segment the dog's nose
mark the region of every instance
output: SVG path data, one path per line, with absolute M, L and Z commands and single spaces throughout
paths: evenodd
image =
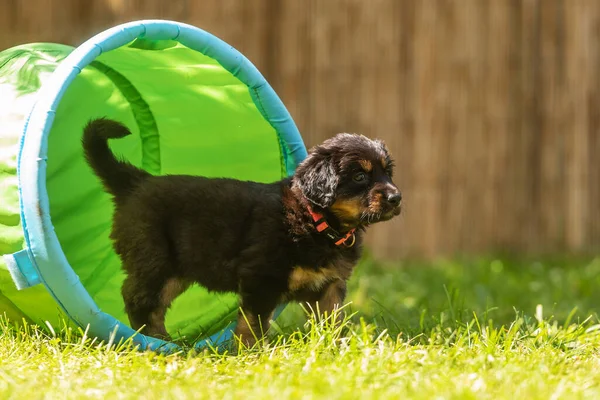
M 394 206 L 398 206 L 400 204 L 402 197 L 400 193 L 399 192 L 395 192 L 388 195 L 387 198 L 388 203 L 389 203 Z

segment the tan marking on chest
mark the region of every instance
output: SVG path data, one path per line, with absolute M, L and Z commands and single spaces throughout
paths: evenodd
M 320 290 L 326 283 L 339 278 L 339 274 L 335 270 L 327 268 L 320 268 L 317 270 L 309 268 L 295 267 L 290 275 L 288 283 L 289 290 L 294 291 L 304 289 Z
M 362 211 L 361 203 L 361 199 L 357 198 L 352 198 L 350 199 L 338 199 L 331 205 L 330 210 L 333 213 L 339 218 L 343 220 L 353 220 L 359 218 Z

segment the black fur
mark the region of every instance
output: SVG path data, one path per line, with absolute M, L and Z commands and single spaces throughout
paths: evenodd
M 248 346 L 268 328 L 270 315 L 279 303 L 291 301 L 308 302 L 312 308 L 329 313 L 344 301 L 346 282 L 360 256 L 363 231 L 368 224 L 389 219 L 400 213 L 400 203 L 384 200 L 399 192 L 391 180 L 391 159 L 383 143 L 358 135 L 340 134 L 313 149 L 292 178 L 266 184 L 224 178 L 216 179 L 184 175 L 154 176 L 124 161 L 117 160 L 108 147 L 108 139 L 125 137 L 131 133 L 123 124 L 105 118 L 89 122 L 84 131 L 83 146 L 88 162 L 114 200 L 115 206 L 111 238 L 127 275 L 122 291 L 132 328 L 138 329 L 145 325 L 147 334 L 168 337 L 164 324 L 164 316 L 172 300 L 195 282 L 212 291 L 239 293 L 241 307 L 236 332 Z M 323 213 L 332 227 L 343 232 L 356 227 L 356 243 L 351 247 L 337 246 L 327 237 L 317 232 L 308 210 L 309 202 L 316 212 Z M 360 173 L 368 175 L 368 181 L 360 181 Z
M 335 199 L 335 195 L 340 176 L 336 173 L 331 156 L 327 150 L 322 148 L 317 148 L 314 152 L 309 155 L 307 160 L 297 170 L 295 182 L 309 201 L 322 208 L 326 208 L 330 206 Z
M 145 171 L 137 168 L 126 161 L 122 160 L 117 160 L 109 148 L 108 143 L 108 139 L 117 139 L 122 138 L 132 133 L 123 125 L 113 121 L 105 119 L 98 119 L 95 124 L 89 124 L 84 131 L 83 141 L 84 145 L 84 154 L 89 164 L 101 180 L 106 190 L 118 200 L 126 195 L 134 188 L 151 175 Z

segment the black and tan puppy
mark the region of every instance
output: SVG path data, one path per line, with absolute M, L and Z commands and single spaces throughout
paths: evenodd
M 278 304 L 291 301 L 307 302 L 313 310 L 329 313 L 343 302 L 346 292 L 346 284 L 359 257 L 364 229 L 370 224 L 391 219 L 400 213 L 401 195 L 392 181 L 393 162 L 383 142 L 352 134 L 340 134 L 315 147 L 298 167 L 293 177 L 269 184 L 181 175 L 154 176 L 124 161 L 117 160 L 109 148 L 107 139 L 122 138 L 131 133 L 123 124 L 107 119 L 97 119 L 89 123 L 84 130 L 83 143 L 86 159 L 114 199 L 115 207 L 111 237 L 127 276 L 122 289 L 127 314 L 134 330 L 146 325 L 145 334 L 168 338 L 164 323 L 165 314 L 172 301 L 192 284 L 197 283 L 211 291 L 235 292 L 239 294 L 241 309 L 235 333 L 249 346 L 267 330 L 272 313 Z

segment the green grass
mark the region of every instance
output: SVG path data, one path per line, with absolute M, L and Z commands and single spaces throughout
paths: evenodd
M 596 313 L 600 304 L 600 259 L 538 262 L 485 260 L 440 261 L 431 263 L 377 264 L 367 259 L 362 262 L 351 283 L 348 310 L 354 313 L 342 328 L 336 329 L 326 323 L 305 322 L 300 307 L 289 307 L 278 321 L 266 346 L 237 355 L 217 354 L 212 352 L 165 355 L 138 352 L 125 345 L 109 345 L 86 338 L 80 331 L 67 329 L 43 330 L 30 326 L 14 328 L 4 322 L 0 324 L 0 399 L 77 398 L 217 399 L 288 398 L 378 398 L 533 399 L 600 398 L 600 327 Z

